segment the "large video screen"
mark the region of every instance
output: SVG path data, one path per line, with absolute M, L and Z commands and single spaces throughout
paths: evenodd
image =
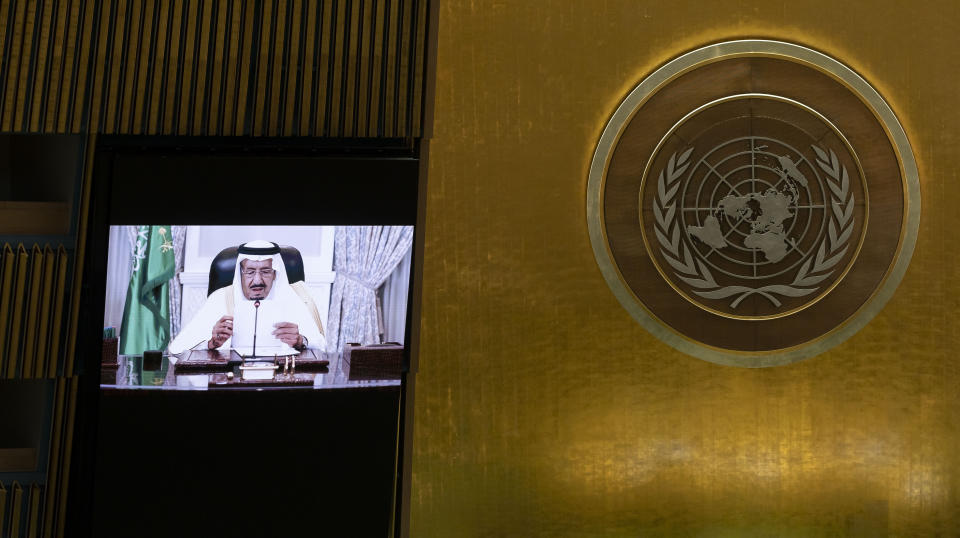
M 151 224 L 111 226 L 107 261 L 101 387 L 112 389 L 310 388 L 353 383 L 398 382 L 405 341 L 413 233 L 413 226 L 244 226 Z M 364 365 L 355 360 L 351 371 L 351 357 L 366 358 Z

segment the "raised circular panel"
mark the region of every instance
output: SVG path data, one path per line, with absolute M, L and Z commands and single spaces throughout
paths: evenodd
M 815 355 L 843 341 L 868 322 L 883 306 L 901 280 L 911 256 L 918 231 L 920 195 L 916 163 L 904 132 L 889 106 L 869 84 L 848 67 L 823 54 L 795 44 L 763 40 L 744 40 L 714 44 L 677 57 L 647 77 L 625 98 L 604 129 L 591 164 L 587 197 L 588 225 L 594 252 L 604 277 L 623 306 L 654 335 L 680 351 L 717 363 L 750 367 L 781 365 Z

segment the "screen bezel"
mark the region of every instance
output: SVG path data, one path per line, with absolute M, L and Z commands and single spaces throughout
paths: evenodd
M 193 225 L 417 225 L 423 222 L 423 166 L 419 141 L 402 139 L 346 140 L 295 138 L 102 136 L 97 139 L 87 218 L 82 305 L 85 313 L 78 326 L 78 361 L 82 374 L 77 421 L 78 448 L 72 486 L 70 517 L 83 528 L 92 528 L 92 500 L 76 501 L 93 490 L 95 471 L 90 462 L 97 445 L 101 342 L 99 338 L 103 313 L 109 226 L 160 222 Z M 406 329 L 396 446 L 396 465 L 394 475 L 394 529 L 402 516 L 401 503 L 405 456 L 404 440 L 407 436 L 408 402 L 412 401 L 411 349 L 416 349 L 417 332 L 412 314 L 419 311 L 417 293 L 422 267 L 421 229 L 415 233 L 406 316 Z M 298 192 L 285 198 L 283 210 L 264 209 L 262 198 L 245 194 L 265 186 L 278 192 Z M 322 212 L 312 207 L 320 199 Z

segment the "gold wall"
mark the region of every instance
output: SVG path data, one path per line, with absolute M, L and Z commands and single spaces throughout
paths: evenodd
M 958 230 L 960 226 L 960 115 L 958 107 L 960 9 L 955 2 L 774 2 L 766 1 L 664 2 L 539 0 L 535 2 L 449 1 L 440 5 L 434 135 L 430 155 L 420 359 L 415 406 L 411 536 L 927 536 L 960 534 L 960 368 L 952 350 L 958 345 Z M 585 193 L 589 161 L 604 124 L 629 89 L 670 57 L 712 42 L 746 37 L 789 40 L 823 51 L 857 70 L 885 96 L 905 127 L 919 163 L 923 202 L 920 236 L 910 269 L 892 300 L 865 329 L 827 353 L 793 365 L 766 369 L 740 369 L 712 364 L 678 353 L 643 330 L 616 301 L 596 266 L 586 230 Z

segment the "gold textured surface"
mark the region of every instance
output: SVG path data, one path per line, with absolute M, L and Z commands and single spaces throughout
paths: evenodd
M 960 376 L 954 352 L 958 343 L 958 238 L 960 197 L 957 89 L 960 70 L 956 39 L 960 21 L 955 2 L 869 3 L 724 1 L 685 3 L 543 1 L 533 2 L 444 2 L 440 7 L 435 124 L 430 160 L 420 357 L 415 412 L 410 536 L 950 536 L 960 529 Z M 640 79 L 673 56 L 714 41 L 755 37 L 791 41 L 823 51 L 857 70 L 885 97 L 902 122 L 918 159 L 924 204 L 916 252 L 900 288 L 874 320 L 846 342 L 817 357 L 782 367 L 752 370 L 715 365 L 678 353 L 646 332 L 614 299 L 594 260 L 586 229 L 585 194 L 590 155 L 612 110 Z

